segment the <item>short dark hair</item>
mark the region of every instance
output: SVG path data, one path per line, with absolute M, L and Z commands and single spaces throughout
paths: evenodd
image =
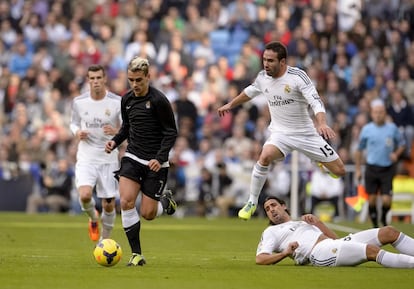
M 285 45 L 278 41 L 274 41 L 267 43 L 265 47 L 265 50 L 271 50 L 277 53 L 277 56 L 279 61 L 284 58 L 286 59 L 287 57 L 287 49 Z
M 266 197 L 264 202 L 265 202 L 272 199 L 277 201 L 278 203 L 282 205 L 286 205 L 286 202 L 283 200 L 275 196 L 270 196 L 272 195 Z
M 286 202 L 283 200 L 275 196 L 267 196 L 264 201 L 263 204 L 269 200 L 276 200 L 280 205 L 284 205 L 287 206 Z M 269 219 L 269 224 L 272 225 L 276 225 L 270 220 Z M 290 212 L 286 207 L 285 211 L 290 215 Z
M 87 74 L 91 71 L 93 72 L 102 71 L 104 76 L 105 76 L 106 72 L 105 74 L 105 70 L 103 66 L 98 64 L 95 64 L 91 65 L 88 67 Z

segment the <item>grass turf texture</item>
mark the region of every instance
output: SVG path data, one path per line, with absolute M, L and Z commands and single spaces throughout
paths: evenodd
M 194 218 L 176 219 L 168 217 L 163 217 L 151 222 L 143 221 L 141 229 L 143 252 L 148 263 L 143 267 L 125 267 L 130 255 L 128 243 L 122 229 L 119 216 L 112 236 L 123 248 L 123 258 L 115 267 L 104 267 L 97 264 L 93 257 L 94 244 L 88 238 L 86 216 L 52 215 L 47 214 L 35 215 L 26 215 L 22 213 L 0 213 L 0 289 L 43 289 L 56 288 L 65 289 L 100 288 L 195 289 L 212 288 L 216 289 L 273 288 L 305 289 L 392 288 L 412 288 L 414 281 L 414 269 L 385 269 L 373 262 L 354 267 L 330 268 L 317 268 L 309 266 L 295 266 L 291 260 L 286 260 L 275 266 L 257 266 L 254 262 L 255 250 L 263 229 L 267 224 L 265 219 L 253 219 L 247 222 L 236 219 L 209 219 Z M 396 224 L 397 227 L 413 237 L 413 225 Z M 368 228 L 368 224 L 341 223 L 341 225 L 363 228 Z M 345 232 L 337 232 L 342 236 Z

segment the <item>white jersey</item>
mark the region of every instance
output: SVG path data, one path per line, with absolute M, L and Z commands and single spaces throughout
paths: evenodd
M 96 100 L 92 99 L 89 92 L 85 92 L 73 100 L 72 107 L 72 114 L 70 128 L 74 135 L 79 130 L 87 130 L 89 133 L 88 138 L 79 142 L 77 153 L 77 162 L 86 163 L 111 163 L 118 162 L 118 150 L 114 150 L 109 154 L 105 152 L 105 145 L 113 136 L 104 134 L 103 129 L 103 125 L 110 125 L 114 127 L 119 127 L 121 123 L 121 97 L 108 91 L 106 95 L 102 100 Z
M 293 242 L 298 242 L 299 245 L 292 256 L 296 264 L 305 264 L 309 263 L 310 254 L 321 233 L 320 229 L 303 221 L 289 221 L 281 224 L 269 226 L 263 233 L 257 249 L 256 255 L 263 253 L 271 254 L 275 252 L 279 253 L 288 248 L 289 244 Z
M 325 108 L 315 87 L 305 71 L 294 67 L 288 66 L 284 75 L 278 78 L 269 77 L 264 70 L 259 72 L 254 82 L 249 86 L 244 89 L 244 91 L 248 97 L 253 98 L 260 95 L 264 95 L 267 99 L 269 109 L 271 118 L 269 129 L 272 133 L 277 132 L 282 132 L 285 134 L 304 134 L 316 132 L 313 122 L 309 114 L 309 107 L 313 109 L 314 114 L 321 112 L 325 112 Z

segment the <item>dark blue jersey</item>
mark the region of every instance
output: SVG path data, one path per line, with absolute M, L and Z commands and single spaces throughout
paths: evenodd
M 141 159 L 146 160 L 157 159 L 161 164 L 168 161 L 169 153 L 174 145 L 177 135 L 178 134 L 174 115 L 171 104 L 167 98 L 162 92 L 155 88 L 150 86 L 147 95 L 143 96 L 135 96 L 132 90 L 128 91 L 123 97 L 121 103 L 122 125 L 119 132 L 113 138 L 117 146 L 125 140 L 129 141 L 125 152 L 132 154 Z

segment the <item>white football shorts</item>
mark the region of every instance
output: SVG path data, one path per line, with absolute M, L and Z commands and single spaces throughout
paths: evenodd
M 317 134 L 300 135 L 296 135 L 276 133 L 272 133 L 266 141 L 264 145 L 270 144 L 275 146 L 283 153 L 285 157 L 294 150 L 301 152 L 309 158 L 314 161 L 321 162 L 330 162 L 336 160 L 339 156 L 335 151 L 327 142 L 324 138 Z
M 367 261 L 366 252 L 366 248 L 367 244 L 359 242 L 349 241 L 345 240 L 345 238 L 340 239 L 326 239 L 320 242 L 315 246 L 311 252 L 310 259 L 310 263 L 314 266 L 323 267 L 346 266 L 354 266 L 363 263 Z
M 119 197 L 118 181 L 114 178 L 114 171 L 119 169 L 119 163 L 99 164 L 81 163 L 77 163 L 75 169 L 75 182 L 77 189 L 81 186 L 89 186 L 94 187 L 96 184 L 96 192 L 98 198 L 115 198 Z

